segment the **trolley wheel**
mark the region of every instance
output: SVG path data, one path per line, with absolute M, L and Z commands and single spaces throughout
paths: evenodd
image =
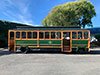
M 81 47 L 78 51 L 78 53 L 87 54 L 88 53 L 88 49 L 82 48 Z
M 24 54 L 28 54 L 26 53 L 30 50 L 29 49 L 28 47 L 21 47 L 20 51 L 21 49 L 21 53 L 22 51 Z

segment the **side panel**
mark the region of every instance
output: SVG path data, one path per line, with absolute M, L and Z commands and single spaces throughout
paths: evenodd
M 16 40 L 16 45 L 19 46 L 27 46 L 35 48 L 60 48 L 61 46 L 61 40 Z
M 37 45 L 37 40 L 16 40 L 16 45 Z
M 87 48 L 88 46 L 88 40 L 72 40 L 72 48 Z
M 61 40 L 39 40 L 39 45 L 61 45 Z

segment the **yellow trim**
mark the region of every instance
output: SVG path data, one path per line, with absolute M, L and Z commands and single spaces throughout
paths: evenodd
M 74 40 L 89 40 L 87 39 L 71 39 Z
M 39 48 L 61 48 L 61 46 L 41 46 L 40 44 Z
M 14 52 L 16 52 L 16 46 L 15 42 L 16 32 L 14 30 Z
M 9 35 L 10 32 L 8 30 L 8 50 L 10 50 L 10 33 Z
M 70 50 L 72 53 L 72 32 L 70 32 Z
M 37 31 L 37 41 L 38 39 L 37 43 L 37 47 L 39 47 L 39 31 Z

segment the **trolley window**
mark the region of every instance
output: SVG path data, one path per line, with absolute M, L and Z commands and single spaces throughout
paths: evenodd
M 20 32 L 16 32 L 16 38 L 20 38 Z
M 37 32 L 33 32 L 33 38 L 36 39 L 37 37 Z
M 10 32 L 10 40 L 13 40 L 14 38 L 14 32 Z
M 82 39 L 82 32 L 78 32 L 78 39 Z
M 50 32 L 49 34 L 49 32 L 45 32 L 45 39 L 49 39 Z
M 72 32 L 72 39 L 76 39 L 77 37 L 77 33 L 76 32 Z
M 64 39 L 70 39 L 70 32 L 63 32 L 63 35 Z
M 56 38 L 59 39 L 61 38 L 61 32 L 56 32 L 55 35 Z
M 51 32 L 51 38 L 54 39 L 55 37 L 55 32 Z
M 42 39 L 44 38 L 44 32 L 39 32 L 39 38 Z
M 26 32 L 22 32 L 22 38 L 26 38 Z
M 88 32 L 84 32 L 84 39 L 88 39 Z
M 32 38 L 32 32 L 28 32 L 28 34 L 27 32 L 28 38 Z

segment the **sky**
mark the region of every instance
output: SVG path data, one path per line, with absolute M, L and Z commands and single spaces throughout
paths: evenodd
M 53 7 L 58 5 L 61 4 L 68 2 L 74 1 L 76 0 L 0 0 L 0 20 L 2 20 L 14 22 L 26 24 L 36 26 L 41 26 L 42 24 L 42 20 L 46 17 Z M 90 0 L 94 6 L 96 11 L 96 15 L 92 20 L 94 28 L 95 27 L 100 27 L 100 21 L 99 23 L 100 19 L 100 0 Z

